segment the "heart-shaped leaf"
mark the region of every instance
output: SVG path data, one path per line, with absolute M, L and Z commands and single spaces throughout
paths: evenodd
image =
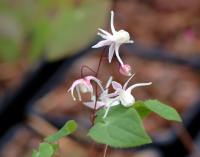
M 151 143 L 151 139 L 150 138 L 146 133 L 143 127 L 141 119 L 137 112 L 133 107 L 127 108 L 120 105 L 117 106 L 113 107 L 112 107 L 109 112 L 106 118 L 102 118 L 105 112 L 105 109 L 102 109 L 97 112 L 97 118 L 96 118 L 94 126 L 90 129 L 89 134 L 90 137 L 94 140 L 99 143 L 106 144 L 113 147 L 127 148 L 128 147 L 134 147 L 146 144 Z
M 151 112 L 152 111 L 148 109 L 145 105 L 143 101 L 136 101 L 133 106 L 136 110 L 142 119 L 149 115 Z

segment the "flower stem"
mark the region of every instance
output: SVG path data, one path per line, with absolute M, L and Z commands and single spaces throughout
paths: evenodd
M 95 116 L 96 112 L 96 108 L 98 97 L 97 85 L 96 83 L 95 90 L 95 97 L 96 95 L 95 105 L 91 115 L 91 121 L 93 127 L 94 124 Z M 97 78 L 99 73 L 101 63 L 102 63 L 103 56 L 105 51 L 105 48 L 104 48 L 101 54 L 98 65 L 97 70 L 95 73 L 95 77 Z M 93 143 L 91 148 L 91 152 L 93 152 L 93 150 L 95 147 L 95 143 Z
M 105 145 L 103 153 L 103 157 L 106 157 L 107 153 L 108 145 Z
M 96 76 L 96 72 L 91 68 L 88 66 L 85 65 L 81 66 L 81 78 L 85 77 L 84 76 L 84 72 L 83 74 L 84 69 L 87 69 L 94 73 Z
M 95 86 L 95 98 L 96 96 L 94 108 L 92 112 L 92 113 L 91 117 L 92 115 L 91 123 L 92 121 L 92 127 L 94 124 L 95 116 L 96 112 L 96 108 L 98 97 L 97 84 Z M 98 65 L 97 70 L 95 74 L 95 77 L 98 78 L 98 76 L 99 72 L 103 57 L 105 50 L 105 48 L 104 48 L 101 54 Z

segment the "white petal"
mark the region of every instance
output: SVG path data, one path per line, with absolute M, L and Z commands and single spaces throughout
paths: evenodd
M 84 82 L 78 85 L 80 92 L 85 93 L 90 92 L 91 94 L 91 90 L 92 86 L 91 84 L 86 84 L 88 83 Z
M 112 98 L 108 99 L 107 103 L 105 107 L 109 107 L 110 105 L 110 107 L 120 105 L 119 97 L 115 97 L 117 98 Z
M 135 74 L 132 74 L 130 78 L 126 81 L 123 87 L 124 91 L 126 89 L 129 82 L 133 77 Z
M 131 93 L 132 90 L 137 87 L 143 86 L 147 86 L 152 84 L 152 82 L 148 82 L 150 83 L 138 83 L 131 86 L 126 90 L 127 92 Z
M 112 43 L 110 40 L 104 40 L 99 42 L 95 45 L 93 46 L 91 47 L 93 48 L 98 48 L 109 45 Z
M 108 106 L 106 109 L 106 111 L 103 117 L 103 118 L 107 118 L 106 117 L 111 106 Z
M 76 99 L 74 95 L 74 88 L 81 83 L 82 83 L 82 79 L 77 79 L 79 80 L 74 81 L 70 88 L 69 87 L 68 92 L 71 92 L 71 94 L 75 102 Z
M 115 49 L 114 50 L 115 44 L 111 44 L 109 48 L 109 51 L 108 58 L 110 64 L 113 57 Z
M 130 40 L 126 43 L 134 43 L 134 41 L 132 40 Z
M 93 76 L 89 76 L 85 77 L 86 79 L 95 81 L 99 86 L 101 89 L 103 93 L 104 89 L 102 85 L 100 80 Z
M 83 104 L 88 107 L 92 109 L 94 109 L 95 105 L 95 104 L 94 100 L 93 102 L 84 102 Z M 96 108 L 97 109 L 101 108 L 101 107 L 105 106 L 105 103 L 103 102 L 97 101 Z
M 120 101 L 116 100 L 111 104 L 110 105 L 111 107 L 116 106 L 120 104 Z
M 105 87 L 106 89 L 109 88 L 109 87 L 112 82 L 113 78 L 114 77 L 110 76 Z
M 119 97 L 120 97 L 121 104 L 125 107 L 128 107 L 133 105 L 135 101 L 135 98 L 131 95 L 132 94 L 127 91 L 123 91 L 121 92 Z
M 123 61 L 121 59 L 119 55 L 119 47 L 120 45 L 119 44 L 115 44 L 115 53 L 118 60 L 122 67 L 123 63 Z
M 111 93 L 106 95 L 108 99 L 109 98 L 115 97 L 119 95 L 119 92 L 117 91 L 113 92 L 115 93 Z
M 102 37 L 102 38 L 108 40 L 106 39 L 110 39 L 110 36 L 105 35 L 101 33 L 97 33 L 98 35 Z
M 111 21 L 110 26 L 111 24 L 111 30 L 113 34 L 117 32 L 116 31 L 114 27 L 114 13 L 115 12 L 111 11 Z
M 76 87 L 76 91 L 80 102 L 81 101 L 82 101 L 79 89 L 80 88 Z
M 95 95 L 94 96 L 94 92 L 93 89 L 92 84 L 89 89 L 91 94 L 91 101 Z M 95 98 L 96 100 L 96 97 Z
M 120 89 L 122 89 L 122 88 L 121 84 L 117 83 L 119 82 L 113 81 L 112 82 L 112 86 L 116 91 Z
M 112 36 L 113 35 L 108 32 L 104 30 L 99 28 L 98 30 L 108 36 Z
M 113 103 L 117 102 L 115 101 L 118 101 L 118 98 L 112 99 L 112 102 L 107 105 L 106 111 L 103 117 L 104 118 L 106 118 L 107 115 L 110 108 L 110 107 L 115 106 L 117 105 Z M 116 104 L 119 105 L 121 103 Z M 113 104 L 114 104 L 114 105 L 113 106 Z

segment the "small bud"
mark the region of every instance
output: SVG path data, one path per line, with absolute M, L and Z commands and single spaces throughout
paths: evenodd
M 123 64 L 125 65 L 120 66 L 119 72 L 123 75 L 127 76 L 131 76 L 131 66 L 127 64 Z

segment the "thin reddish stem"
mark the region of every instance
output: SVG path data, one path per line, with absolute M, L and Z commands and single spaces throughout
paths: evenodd
M 91 121 L 93 127 L 94 124 L 95 117 L 96 111 L 97 102 L 99 95 L 98 94 L 97 87 L 97 83 L 95 86 L 95 98 L 96 96 L 94 108 L 90 117 L 91 117 Z M 98 65 L 97 70 L 95 73 L 95 77 L 97 78 L 99 73 L 101 62 L 102 64 L 103 57 L 105 50 L 105 48 L 104 48 L 101 54 Z M 91 147 L 92 147 L 91 150 L 92 153 L 93 151 L 92 150 L 94 149 L 95 145 L 95 143 L 93 143 Z
M 98 77 L 99 72 L 101 63 L 102 63 L 103 56 L 105 51 L 105 48 L 104 48 L 101 54 L 99 62 L 95 76 L 96 77 Z
M 96 71 L 93 70 L 93 69 L 86 65 L 82 65 L 84 66 L 81 66 L 81 78 L 83 78 L 84 77 L 83 72 L 84 69 L 87 69 L 94 73 L 96 76 Z
M 91 117 L 92 115 L 91 123 L 92 121 L 92 125 L 93 127 L 95 118 L 96 110 L 97 102 L 99 95 L 98 97 L 97 85 L 96 83 L 95 88 L 95 98 L 96 96 L 94 108 L 92 112 L 92 113 Z M 100 57 L 99 62 L 95 76 L 97 79 L 98 77 L 99 72 L 103 57 L 105 51 L 105 47 L 102 52 Z

